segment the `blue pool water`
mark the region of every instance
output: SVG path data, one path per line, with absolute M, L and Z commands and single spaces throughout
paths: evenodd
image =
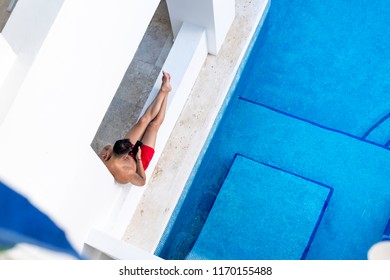
M 160 256 L 166 259 L 184 259 L 189 257 L 198 238 L 204 235 L 203 229 L 206 221 L 214 220 L 208 214 L 215 212 L 213 206 L 238 154 L 254 161 L 277 168 L 282 171 L 332 188 L 333 192 L 305 256 L 306 259 L 366 259 L 368 249 L 382 238 L 383 231 L 390 216 L 390 28 L 388 22 L 390 7 L 387 0 L 369 2 L 361 0 L 273 0 L 266 19 L 242 68 L 237 84 L 233 86 L 231 97 L 206 147 L 193 176 L 186 187 L 156 252 Z M 262 216 L 260 205 L 249 205 L 248 219 L 257 219 Z M 271 228 L 282 221 L 276 215 L 274 220 L 267 224 Z M 224 226 L 219 226 L 214 237 L 225 230 Z M 273 201 L 272 210 L 280 203 L 281 208 L 283 202 Z M 234 220 L 239 213 L 226 213 Z M 248 188 L 248 196 L 257 191 Z M 281 249 L 279 244 L 275 242 L 275 249 Z M 245 189 L 245 183 L 236 186 Z M 256 176 L 249 171 L 247 177 Z M 268 235 L 281 233 L 270 231 Z M 253 212 L 258 206 L 259 212 Z

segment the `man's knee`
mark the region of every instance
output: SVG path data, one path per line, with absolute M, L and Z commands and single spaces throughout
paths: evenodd
M 148 126 L 148 129 L 155 130 L 157 131 L 160 127 L 161 126 L 161 122 L 159 122 L 155 120 L 154 120 L 150 122 Z
M 139 124 L 145 127 L 148 126 L 151 121 L 151 120 L 148 116 L 144 115 L 143 116 L 142 115 L 138 121 Z

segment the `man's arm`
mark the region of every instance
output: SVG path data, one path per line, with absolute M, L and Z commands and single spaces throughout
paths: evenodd
M 110 145 L 108 145 L 104 147 L 102 151 L 101 151 L 99 155 L 100 159 L 104 162 L 104 161 L 108 161 L 111 157 L 113 150 L 112 146 Z
M 139 186 L 144 186 L 146 182 L 146 176 L 144 168 L 142 163 L 141 156 L 141 149 L 139 149 L 137 154 L 136 155 L 136 172 L 131 180 L 132 184 Z

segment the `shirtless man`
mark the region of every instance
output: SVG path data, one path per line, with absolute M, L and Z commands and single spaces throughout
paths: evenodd
M 132 183 L 133 185 L 142 186 L 146 184 L 146 177 L 145 172 L 153 156 L 157 133 L 163 121 L 165 116 L 168 94 L 171 90 L 170 78 L 170 74 L 163 71 L 162 84 L 155 98 L 135 125 L 129 131 L 125 136 L 125 138 L 117 141 L 114 146 L 110 145 L 105 146 L 99 155 L 102 160 L 116 181 L 122 184 Z M 142 144 L 135 155 L 133 148 L 137 141 L 141 141 Z

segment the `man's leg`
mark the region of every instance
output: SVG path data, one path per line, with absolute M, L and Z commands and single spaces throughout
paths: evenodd
M 164 120 L 166 111 L 167 101 L 168 97 L 166 97 L 163 101 L 160 110 L 154 119 L 149 123 L 141 140 L 143 144 L 144 144 L 153 148 L 155 147 L 156 140 L 158 131 L 160 127 Z
M 171 91 L 170 78 L 170 74 L 163 72 L 162 83 L 161 87 L 155 98 L 138 121 L 130 130 L 124 137 L 127 138 L 134 144 L 138 140 L 142 139 L 150 123 L 156 119 L 160 112 L 162 108 L 166 106 L 167 94 Z M 165 114 L 165 108 L 164 109 L 164 116 Z

